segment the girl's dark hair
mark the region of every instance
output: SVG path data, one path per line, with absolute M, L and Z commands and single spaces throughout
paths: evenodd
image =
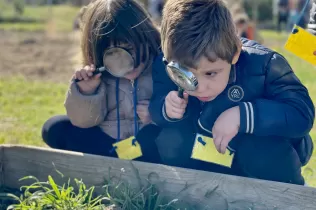
M 112 45 L 122 44 L 128 44 L 134 47 L 136 58 L 136 63 L 149 61 L 160 52 L 160 33 L 151 20 L 149 15 L 141 5 L 133 0 L 96 0 L 87 6 L 83 19 L 83 26 L 81 44 L 84 65 L 94 64 L 98 67 L 103 65 L 103 55 L 105 50 Z

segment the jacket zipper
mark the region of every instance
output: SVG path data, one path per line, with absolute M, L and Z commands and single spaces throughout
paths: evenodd
M 134 80 L 130 80 L 130 82 L 133 88 L 134 88 Z
M 200 102 L 201 109 L 202 108 L 203 108 L 205 104 L 205 102 Z

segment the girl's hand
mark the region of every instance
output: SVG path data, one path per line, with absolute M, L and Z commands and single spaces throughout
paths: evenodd
M 89 65 L 91 66 L 86 66 L 82 69 L 75 71 L 75 73 L 72 78 L 73 79 L 78 79 L 82 81 L 77 82 L 77 84 L 81 93 L 87 95 L 95 93 L 96 90 L 99 86 L 101 82 L 100 76 L 101 78 L 101 73 L 94 75 L 93 74 L 94 70 L 95 72 L 95 66 L 93 65 Z

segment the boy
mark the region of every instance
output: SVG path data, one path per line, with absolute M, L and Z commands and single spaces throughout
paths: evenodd
M 160 151 L 163 160 L 168 164 L 196 168 L 200 168 L 183 163 L 192 159 L 197 133 L 213 138 L 213 142 L 218 152 L 224 154 L 228 148 L 234 155 L 233 161 L 230 167 L 233 174 L 243 176 L 290 183 L 304 185 L 305 181 L 301 174 L 301 167 L 307 163 L 312 153 L 313 145 L 309 132 L 313 126 L 314 116 L 314 105 L 306 89 L 295 75 L 287 61 L 281 55 L 250 40 L 238 38 L 231 14 L 222 0 L 168 0 L 164 9 L 161 28 L 162 48 L 166 60 L 177 64 L 182 71 L 193 73 L 198 82 L 197 90 L 193 91 L 185 91 L 184 98 L 179 98 L 177 94 L 177 87 L 169 78 L 165 70 L 161 68 L 153 69 L 153 94 L 149 109 L 154 122 L 165 129 L 163 133 L 168 132 L 157 139 L 158 148 L 166 144 Z M 203 170 L 213 170 L 210 165 Z

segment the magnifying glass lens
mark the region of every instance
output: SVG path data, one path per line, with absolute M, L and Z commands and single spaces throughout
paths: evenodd
M 167 66 L 167 72 L 172 81 L 178 86 L 183 89 L 189 91 L 193 91 L 196 89 L 197 83 L 196 79 L 192 72 L 190 72 L 171 66 Z
M 134 59 L 132 55 L 126 50 L 122 48 L 114 47 L 116 48 L 111 48 L 105 51 L 103 59 L 103 63 L 108 72 L 114 76 L 118 77 L 122 77 L 130 72 L 134 69 Z

